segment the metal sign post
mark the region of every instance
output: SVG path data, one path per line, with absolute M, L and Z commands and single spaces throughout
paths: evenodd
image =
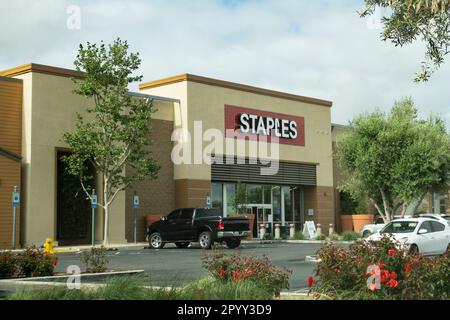
M 210 193 L 208 192 L 206 195 L 206 207 L 208 208 L 212 208 L 212 205 Z
M 16 249 L 16 210 L 19 206 L 20 208 L 20 194 L 16 185 L 12 194 L 13 214 L 13 221 L 12 240 L 12 248 L 15 249 Z
M 136 191 L 134 193 L 133 203 L 134 213 L 134 243 L 137 243 L 137 210 L 139 207 L 139 197 Z
M 92 230 L 91 239 L 92 245 L 94 248 L 95 244 L 95 210 L 97 207 L 97 197 L 95 189 L 93 189 L 91 197 L 92 218 L 92 227 L 91 225 Z

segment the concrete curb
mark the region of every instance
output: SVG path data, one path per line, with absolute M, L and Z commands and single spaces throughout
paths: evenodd
M 20 284 L 24 283 L 29 284 L 58 284 L 58 282 L 52 282 L 38 281 L 41 280 L 45 280 L 60 279 L 72 277 L 75 275 L 59 275 L 57 276 L 35 277 L 8 279 L 0 280 L 0 284 Z M 118 271 L 99 273 L 91 273 L 79 274 L 80 278 L 93 278 L 98 277 L 111 276 L 131 274 L 137 274 L 144 273 L 146 270 L 129 270 L 127 271 Z

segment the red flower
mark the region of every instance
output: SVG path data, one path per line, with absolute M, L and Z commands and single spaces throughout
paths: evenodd
M 388 283 L 386 285 L 387 287 L 392 288 L 396 288 L 398 286 L 398 282 L 396 280 L 392 279 L 390 279 Z
M 376 283 L 371 283 L 370 285 L 370 289 L 373 293 L 374 292 L 377 290 L 377 286 Z
M 411 271 L 411 264 L 407 263 L 406 265 L 405 263 L 405 271 L 406 273 L 410 273 Z
M 397 280 L 397 276 L 396 272 L 391 272 L 390 277 L 390 278 L 395 280 L 396 278 Z
M 225 270 L 224 269 L 220 269 L 218 273 L 218 274 L 222 279 L 225 275 Z
M 314 284 L 314 279 L 311 275 L 310 277 L 308 277 L 307 281 L 307 285 L 308 287 L 312 287 Z
M 243 275 L 238 271 L 233 271 L 232 273 L 232 277 L 233 281 L 237 282 L 238 281 L 241 279 L 241 275 Z
M 388 252 L 390 256 L 394 256 L 396 252 L 396 250 L 392 249 L 391 248 Z
M 386 266 L 386 264 L 384 263 L 378 263 L 376 264 L 380 269 Z
M 386 282 L 388 280 L 390 275 L 388 270 L 381 270 L 381 279 L 380 279 L 382 283 Z

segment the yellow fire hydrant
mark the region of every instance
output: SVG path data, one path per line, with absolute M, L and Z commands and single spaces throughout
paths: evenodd
M 51 238 L 47 238 L 45 241 L 44 248 L 44 252 L 48 255 L 54 255 L 55 253 L 53 239 Z

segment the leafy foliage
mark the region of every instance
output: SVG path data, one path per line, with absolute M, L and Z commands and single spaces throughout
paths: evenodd
M 106 267 L 109 262 L 107 255 L 107 250 L 104 246 L 97 248 L 93 247 L 88 251 L 83 251 L 80 258 L 81 262 L 85 264 L 87 268 L 87 270 L 93 273 L 101 273 L 106 271 L 107 267 Z
M 348 232 L 343 232 L 341 235 L 341 239 L 344 241 L 355 241 L 361 238 L 361 237 L 357 232 L 351 231 L 346 231 Z
M 16 271 L 16 266 L 17 260 L 16 255 L 9 251 L 0 251 L 0 279 L 4 279 L 11 278 L 15 275 Z
M 421 255 L 410 255 L 407 248 L 394 240 L 390 236 L 386 236 L 378 242 L 358 241 L 347 249 L 331 244 L 324 245 L 317 253 L 320 261 L 315 270 L 315 274 L 319 280 L 314 281 L 315 285 L 312 289 L 313 293 L 324 294 L 333 299 L 368 299 L 372 300 L 385 299 L 448 299 L 450 295 L 450 287 L 448 281 L 450 277 L 450 255 L 448 254 L 435 258 L 426 258 Z M 378 288 L 368 280 L 372 275 L 378 275 L 380 279 L 380 287 Z M 377 266 L 370 272 L 369 266 Z
M 427 81 L 433 72 L 440 67 L 450 50 L 450 1 L 444 0 L 365 0 L 365 8 L 359 12 L 361 17 L 365 17 L 374 13 L 377 8 L 383 8 L 389 10 L 390 15 L 383 17 L 382 22 L 384 25 L 382 36 L 383 41 L 390 40 L 396 46 L 403 46 L 411 43 L 415 41 L 419 38 L 426 44 L 426 49 L 425 60 L 423 61 L 421 71 L 416 74 L 415 82 Z
M 57 259 L 54 257 L 45 253 L 42 249 L 38 249 L 34 247 L 30 247 L 25 249 L 22 253 L 18 254 L 16 258 L 16 262 L 18 270 L 18 275 L 21 276 L 30 277 L 51 276 L 53 275 L 54 269 L 57 262 Z
M 249 256 L 242 256 L 235 254 L 231 255 L 219 251 L 209 255 L 205 255 L 203 259 L 203 266 L 213 278 L 225 282 L 234 282 L 249 281 L 256 282 L 262 288 L 263 288 L 272 295 L 279 295 L 282 289 L 289 289 L 289 280 L 292 270 L 286 269 L 279 269 L 272 265 L 267 257 L 260 258 Z
M 124 190 L 131 186 L 133 182 L 147 178 L 156 179 L 159 168 L 149 148 L 152 142 L 150 134 L 150 124 L 151 116 L 154 111 L 152 100 L 134 97 L 128 92 L 128 86 L 133 83 L 141 81 L 142 76 L 132 75 L 139 68 L 141 61 L 138 53 L 128 53 L 129 47 L 126 41 L 118 39 L 107 48 L 103 42 L 99 45 L 89 43 L 85 46 L 81 45 L 75 62 L 76 70 L 84 72 L 84 79 L 76 80 L 77 88 L 74 92 L 79 95 L 88 99 L 88 103 L 93 103 L 86 109 L 87 114 L 86 118 L 77 113 L 76 131 L 64 133 L 64 141 L 70 146 L 73 154 L 62 159 L 67 163 L 69 172 L 74 175 L 79 176 L 84 190 L 90 199 L 91 191 L 84 185 L 93 178 L 88 173 L 87 163 L 91 163 L 97 174 L 102 174 L 103 196 L 99 205 L 105 209 L 104 242 L 108 243 L 108 227 L 109 207 L 119 192 Z
M 385 221 L 390 221 L 397 210 L 403 206 L 403 214 L 408 205 L 422 199 L 428 191 L 446 190 L 449 183 L 450 161 L 450 137 L 447 133 L 444 122 L 440 119 L 431 117 L 427 120 L 418 120 L 417 111 L 411 99 L 405 99 L 395 104 L 391 111 L 388 115 L 378 112 L 367 115 L 360 116 L 351 122 L 349 132 L 338 141 L 336 154 L 339 165 L 346 172 L 348 179 L 340 188 L 351 193 L 355 199 L 368 197 Z

